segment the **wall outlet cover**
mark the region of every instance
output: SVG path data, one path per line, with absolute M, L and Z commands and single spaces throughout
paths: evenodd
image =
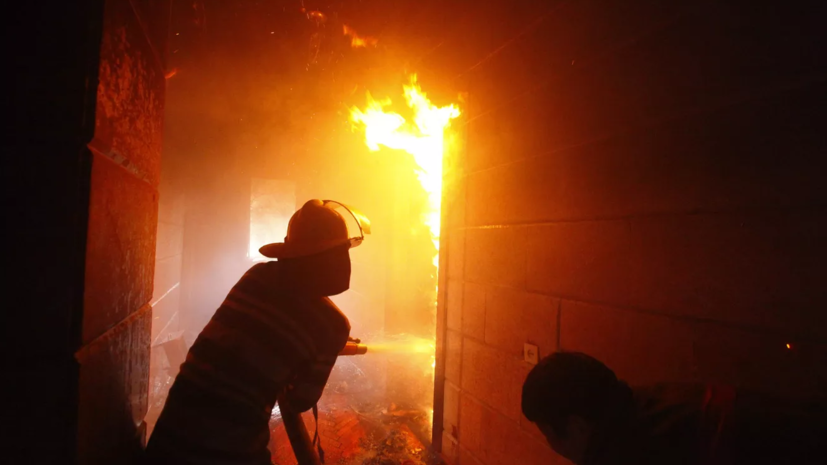
M 538 346 L 528 343 L 524 343 L 524 360 L 529 363 L 535 365 L 539 362 L 539 351 Z

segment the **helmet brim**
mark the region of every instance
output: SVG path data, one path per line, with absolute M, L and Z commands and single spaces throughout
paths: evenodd
M 285 258 L 295 258 L 313 255 L 342 246 L 347 245 L 350 249 L 353 245 L 352 239 L 339 239 L 337 240 L 323 241 L 310 244 L 294 244 L 282 242 L 267 244 L 263 246 L 258 250 L 264 257 L 280 259 Z

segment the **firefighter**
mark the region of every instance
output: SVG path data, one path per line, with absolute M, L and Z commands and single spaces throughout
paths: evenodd
M 284 242 L 265 245 L 260 250 L 263 256 L 278 259 L 253 265 L 233 288 L 191 347 L 170 392 L 147 446 L 145 457 L 148 464 L 232 464 L 269 465 L 271 461 L 268 449 L 270 417 L 278 398 L 281 410 L 305 411 L 313 407 L 320 397 L 339 352 L 349 340 L 350 325 L 346 317 L 328 297 L 349 289 L 351 269 L 349 249 L 360 244 L 369 230 L 369 221 L 354 209 L 334 201 L 309 200 L 291 217 Z
M 578 465 L 663 464 L 677 465 L 792 464 L 822 464 L 827 462 L 822 446 L 827 430 L 827 409 L 822 399 L 807 400 L 777 397 L 721 386 L 694 384 L 663 384 L 633 389 L 615 376 L 614 372 L 599 361 L 585 354 L 573 352 L 557 352 L 545 358 L 531 370 L 523 385 L 522 400 L 523 414 L 538 426 L 556 452 Z

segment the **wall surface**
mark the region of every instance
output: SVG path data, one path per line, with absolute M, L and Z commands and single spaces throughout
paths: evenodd
M 597 357 L 633 384 L 667 381 L 712 381 L 792 393 L 823 392 L 827 385 L 827 295 L 823 284 L 827 254 L 827 197 L 820 168 L 827 144 L 822 127 L 827 93 L 827 63 L 821 53 L 825 40 L 815 2 L 769 7 L 722 2 L 582 1 L 550 3 L 539 10 L 535 2 L 495 2 L 464 13 L 438 49 L 423 59 L 423 66 L 470 93 L 459 131 L 464 139 L 457 186 L 448 194 L 444 249 L 447 271 L 441 303 L 440 363 L 438 369 L 442 414 L 436 423 L 446 458 L 453 464 L 562 463 L 520 411 L 521 384 L 531 366 L 523 361 L 523 343 L 537 344 L 542 356 L 558 349 L 583 351 Z
M 155 253 L 155 265 L 152 303 L 152 325 L 151 340 L 153 346 L 176 336 L 180 329 L 180 320 L 181 280 L 185 215 L 185 195 L 182 188 L 175 183 L 172 173 L 162 168 L 160 181 L 157 234 Z
M 165 77 L 163 57 L 166 53 L 168 2 L 138 2 L 112 0 L 105 2 L 94 137 L 88 145 L 92 155 L 91 188 L 87 239 L 82 344 L 75 356 L 80 364 L 80 380 L 78 458 L 81 463 L 131 463 L 140 452 L 145 432 L 143 419 L 147 404 L 153 285 L 155 262 Z

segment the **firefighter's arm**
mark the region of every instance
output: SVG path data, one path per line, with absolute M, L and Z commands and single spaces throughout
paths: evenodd
M 302 412 L 309 410 L 317 403 L 321 396 L 337 358 L 338 352 L 332 353 L 320 354 L 299 371 L 297 375 L 287 388 L 285 395 L 285 400 L 287 405 L 291 410 Z

